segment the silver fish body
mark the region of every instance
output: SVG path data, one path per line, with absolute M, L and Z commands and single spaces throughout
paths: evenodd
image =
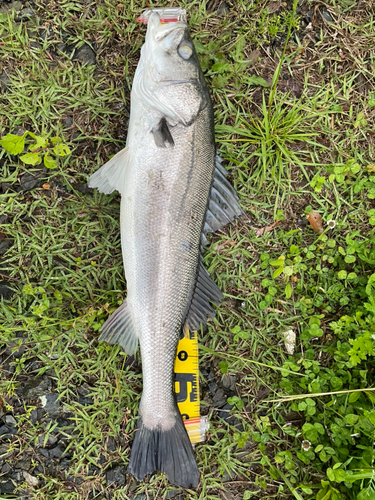
M 116 188 L 121 194 L 121 240 L 127 288 L 127 299 L 103 326 L 101 340 L 122 345 L 126 352 L 133 354 L 140 343 L 143 375 L 143 391 L 139 411 L 140 416 L 130 458 L 129 471 L 139 479 L 156 470 L 163 472 L 171 482 L 177 485 L 197 487 L 199 475 L 192 448 L 177 407 L 174 391 L 174 364 L 177 346 L 183 327 L 196 328 L 207 321 L 207 316 L 214 313 L 210 302 L 220 303 L 221 293 L 203 268 L 201 254 L 207 232 L 212 232 L 241 213 L 235 193 L 225 178 L 222 167 L 215 160 L 213 112 L 211 101 L 187 27 L 184 21 L 162 26 L 157 14 L 152 14 L 149 20 L 146 40 L 136 72 L 131 95 L 131 113 L 126 147 L 90 178 L 90 186 L 108 194 Z

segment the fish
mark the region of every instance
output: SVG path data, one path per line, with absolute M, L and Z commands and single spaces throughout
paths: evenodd
M 209 232 L 213 233 L 243 214 L 238 196 L 226 177 L 227 172 L 216 152 L 213 108 L 210 95 L 187 24 L 184 20 L 162 25 L 158 12 L 152 12 L 148 20 L 146 37 L 132 84 L 130 114 L 126 146 L 90 177 L 88 186 L 108 195 L 116 190 L 121 194 L 120 217 L 121 244 L 127 289 L 126 301 L 104 322 L 99 340 L 120 345 L 127 354 L 134 355 L 140 346 L 143 380 L 143 389 L 128 470 L 139 481 L 149 474 L 160 470 L 173 485 L 197 488 L 200 479 L 194 452 L 177 405 L 174 389 L 174 367 L 177 345 L 187 330 L 199 330 L 216 314 L 212 304 L 220 305 L 222 293 L 204 268 L 202 256 Z

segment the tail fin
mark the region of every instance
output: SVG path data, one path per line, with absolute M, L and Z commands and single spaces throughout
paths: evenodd
M 138 421 L 138 428 L 133 442 L 128 470 L 137 480 L 141 481 L 145 475 L 150 474 L 157 470 L 163 473 L 172 484 L 186 488 L 190 487 L 197 488 L 199 481 L 199 473 L 192 446 L 180 414 L 178 413 L 173 427 L 168 430 L 163 430 L 159 428 L 149 429 L 144 425 L 141 416 Z

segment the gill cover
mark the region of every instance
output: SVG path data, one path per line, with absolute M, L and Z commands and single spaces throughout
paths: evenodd
M 186 23 L 182 21 L 162 25 L 158 13 L 152 13 L 148 21 L 146 39 L 141 51 L 141 58 L 134 78 L 133 90 L 135 97 L 141 102 L 157 111 L 168 120 L 169 124 L 174 125 L 178 123 L 188 126 L 193 122 L 199 112 L 206 106 L 209 95 L 200 68 L 197 56 Z

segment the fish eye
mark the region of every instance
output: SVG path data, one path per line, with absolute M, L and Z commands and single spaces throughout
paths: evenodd
M 182 45 L 178 48 L 178 52 L 181 57 L 186 60 L 190 58 L 193 52 L 191 47 L 188 45 Z

